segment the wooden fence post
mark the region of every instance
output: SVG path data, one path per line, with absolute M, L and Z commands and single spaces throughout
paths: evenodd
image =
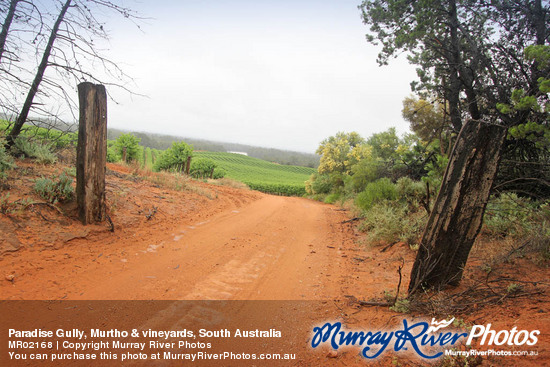
M 80 110 L 79 121 L 79 129 L 77 151 L 77 163 L 76 192 L 79 218 L 83 224 L 89 224 L 104 221 L 106 216 L 105 199 L 105 180 L 107 145 L 107 100 L 105 87 L 87 82 L 78 85 L 78 90 Z
M 187 158 L 186 171 L 186 175 L 189 175 L 189 173 L 191 162 L 191 156 L 188 156 Z

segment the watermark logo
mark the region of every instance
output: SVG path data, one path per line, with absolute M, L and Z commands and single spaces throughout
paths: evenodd
M 450 326 L 455 319 L 454 316 L 451 320 L 447 321 L 445 319 L 438 322 L 434 319 L 436 318 L 432 318 L 431 326 L 428 328 L 427 333 L 434 333 L 438 330 L 442 328 L 444 328 Z
M 537 343 L 538 330 L 530 331 L 513 329 L 496 331 L 491 329 L 491 324 L 483 325 L 474 325 L 469 333 L 442 330 L 453 324 L 454 318 L 447 321 L 446 319 L 439 321 L 432 319 L 431 325 L 424 321 L 411 323 L 404 318 L 402 328 L 394 330 L 365 331 L 345 330 L 340 322 L 332 323 L 328 322 L 321 326 L 313 327 L 313 336 L 311 340 L 311 345 L 314 349 L 323 344 L 329 344 L 335 351 L 344 346 L 357 346 L 362 348 L 361 355 L 368 359 L 375 359 L 388 349 L 392 349 L 396 352 L 404 350 L 412 350 L 419 356 L 426 359 L 433 359 L 441 357 L 444 353 L 443 349 L 452 347 L 458 343 L 464 341 L 466 345 L 471 345 L 473 341 L 478 341 L 480 345 L 513 345 L 517 346 L 526 345 L 532 346 Z
M 478 345 L 485 345 L 486 341 L 489 346 L 495 345 L 499 346 L 503 345 L 518 346 L 526 345 L 531 346 L 535 345 L 538 341 L 539 330 L 534 330 L 530 332 L 526 330 L 522 330 L 518 331 L 516 327 L 510 330 L 501 330 L 499 331 L 491 330 L 491 324 L 485 325 L 477 325 L 473 326 L 467 340 L 466 345 L 471 345 L 473 340 L 476 338 L 481 338 Z

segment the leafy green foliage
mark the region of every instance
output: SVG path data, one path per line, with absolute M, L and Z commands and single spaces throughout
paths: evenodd
M 419 99 L 411 96 L 404 99 L 403 104 L 402 115 L 405 120 L 409 121 L 411 130 L 415 132 L 421 140 L 428 142 L 442 138 L 450 133 L 451 127 L 445 124 L 445 116 L 444 105 L 436 102 L 435 101 L 431 102 L 421 98 Z
M 550 46 L 546 45 L 531 45 L 526 47 L 524 51 L 525 59 L 529 61 L 535 61 L 539 70 L 544 70 L 550 66 Z
M 251 189 L 271 194 L 283 196 L 301 196 L 305 195 L 305 187 L 290 185 L 283 184 L 279 184 L 259 183 L 245 182 L 250 189 Z
M 121 161 L 121 157 L 118 155 L 117 150 L 115 147 L 115 141 L 113 140 L 108 140 L 107 143 L 107 154 L 106 158 L 107 162 L 111 163 L 115 163 Z
M 193 147 L 189 145 L 184 142 L 174 142 L 171 147 L 163 152 L 160 156 L 155 162 L 153 166 L 153 170 L 158 171 L 163 170 L 167 170 L 184 171 L 187 161 L 188 157 L 193 156 Z
M 384 200 L 397 200 L 397 191 L 395 185 L 387 178 L 382 178 L 378 180 L 370 183 L 366 186 L 365 190 L 357 195 L 355 202 L 358 207 L 363 210 L 367 211 L 372 208 L 375 204 L 380 202 Z
M 354 132 L 348 133 L 340 132 L 333 136 L 329 137 L 322 142 L 316 152 L 321 156 L 318 172 L 322 174 L 338 173 L 343 174 L 349 173 L 352 166 L 362 157 L 370 153 L 369 149 L 365 149 L 363 144 L 364 140 L 358 133 Z
M 54 149 L 59 149 L 77 145 L 78 136 L 78 132 L 63 131 L 53 128 L 46 128 L 38 126 L 25 126 L 22 130 L 19 137 L 39 141 L 43 144 L 47 145 Z M 9 122 L 4 120 L 0 120 L 0 130 L 5 131 L 9 130 L 11 126 Z
M 396 201 L 380 201 L 366 212 L 359 229 L 367 233 L 367 240 L 371 243 L 394 243 L 402 241 L 412 246 L 417 244 L 425 224 L 427 217 L 419 212 L 411 212 L 406 204 Z
M 227 171 L 224 169 L 220 167 L 216 167 L 214 170 L 212 177 L 213 179 L 217 180 L 225 178 Z
M 521 243 L 521 254 L 532 252 L 538 253 L 539 257 L 536 262 L 542 261 L 543 264 L 550 260 L 550 211 L 550 203 L 519 197 L 514 193 L 504 193 L 490 198 L 484 218 L 484 224 L 482 228 L 482 234 L 490 239 L 496 239 L 504 244 L 509 243 L 514 248 L 518 247 L 518 243 Z M 497 256 L 490 261 L 494 262 L 501 262 Z M 503 260 L 507 261 L 512 252 L 505 256 Z M 488 267 L 492 267 L 489 263 Z
M 9 198 L 10 194 L 8 193 L 6 194 L 1 196 L 0 199 L 0 214 L 8 215 L 14 212 L 15 210 L 15 205 L 14 203 L 9 201 Z
M 210 159 L 202 158 L 192 160 L 190 170 L 190 175 L 195 178 L 209 178 L 212 176 L 213 179 L 214 172 L 217 167 L 216 163 Z
M 393 163 L 397 161 L 399 157 L 398 152 L 398 147 L 400 146 L 401 142 L 393 126 L 386 131 L 379 133 L 374 134 L 369 138 L 367 139 L 366 144 L 372 148 L 372 153 L 377 157 L 385 161 Z
M 501 191 L 508 191 L 515 192 L 534 198 L 550 198 L 550 188 L 548 184 L 550 174 L 549 170 L 550 164 L 550 80 L 548 76 L 550 71 L 550 45 L 533 45 L 525 48 L 525 58 L 540 70 L 538 81 L 539 93 L 530 85 L 514 89 L 509 102 L 496 104 L 499 112 L 507 117 L 519 116 L 523 118 L 515 118 L 514 123 L 508 130 L 508 138 L 504 155 L 495 186 Z
M 332 181 L 329 174 L 323 174 L 313 173 L 308 181 L 306 181 L 305 186 L 306 192 L 311 195 L 316 194 L 327 194 L 331 191 L 332 187 Z
M 396 187 L 397 195 L 400 200 L 404 201 L 408 204 L 410 209 L 417 210 L 421 201 L 426 200 L 426 196 L 427 196 L 425 184 L 422 182 L 414 181 L 408 177 L 401 177 L 396 183 Z
M 535 228 L 531 228 L 537 204 L 528 199 L 520 198 L 515 193 L 504 193 L 496 197 L 490 198 L 484 219 L 485 229 L 486 233 L 492 236 L 499 237 L 510 236 L 518 238 L 525 235 Z
M 1 136 L 0 139 L 0 179 L 5 179 L 6 177 L 6 171 L 14 167 L 14 164 L 13 159 L 6 151 L 4 147 L 5 143 L 5 141 Z
M 140 155 L 139 143 L 141 139 L 132 134 L 128 133 L 129 134 L 121 134 L 116 140 L 114 144 L 114 148 L 117 156 L 122 158 L 126 157 L 126 162 L 130 162 L 139 159 Z
M 74 196 L 74 191 L 72 187 L 73 179 L 64 173 L 63 173 L 59 177 L 53 176 L 51 179 L 47 178 L 40 178 L 35 181 L 34 190 L 45 200 L 53 204 L 60 202 L 64 202 L 72 200 Z
M 144 161 L 144 166 L 148 168 L 152 169 L 153 165 L 153 154 L 151 149 L 152 148 L 146 147 L 144 153 L 145 154 Z
M 525 139 L 534 143 L 537 148 L 542 149 L 550 147 L 550 128 L 541 124 L 531 121 L 529 122 L 512 127 L 509 130 L 509 134 L 511 138 L 518 139 Z
M 43 144 L 33 140 L 23 137 L 19 137 L 15 142 L 14 150 L 19 154 L 35 159 L 38 163 L 45 164 L 52 164 L 57 161 L 57 157 L 52 151 L 51 146 L 47 144 Z
M 328 204 L 333 204 L 337 202 L 339 200 L 341 200 L 342 194 L 338 192 L 336 193 L 332 193 L 326 196 L 324 202 Z
M 374 181 L 380 177 L 384 171 L 385 165 L 382 159 L 374 157 L 369 157 L 359 161 L 359 162 L 352 167 L 351 174 L 351 180 L 352 188 L 354 192 L 361 192 L 366 188 L 367 184 Z

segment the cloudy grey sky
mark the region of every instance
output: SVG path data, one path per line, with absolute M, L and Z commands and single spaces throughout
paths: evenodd
M 143 21 L 141 33 L 129 22 L 110 24 L 112 38 L 109 52 L 135 80 L 136 86 L 132 89 L 148 98 L 133 97 L 116 91 L 118 105 L 111 103 L 109 107 L 109 125 L 113 127 L 308 152 L 314 152 L 321 141 L 339 131 L 356 131 L 365 137 L 394 126 L 402 133 L 408 131 L 408 125 L 401 117 L 401 102 L 410 92 L 409 84 L 415 77 L 414 69 L 404 58 L 395 60 L 389 66 L 380 67 L 375 63 L 378 48 L 365 42 L 367 27 L 361 23 L 357 0 L 219 0 L 145 1 L 125 3 L 151 19 Z

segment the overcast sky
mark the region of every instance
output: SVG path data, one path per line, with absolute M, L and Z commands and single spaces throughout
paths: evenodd
M 124 2 L 150 19 L 143 22 L 141 33 L 129 22 L 118 21 L 108 25 L 112 36 L 110 53 L 136 81 L 135 91 L 148 97 L 131 97 L 124 93 L 116 93 L 118 104 L 109 104 L 109 127 L 144 131 L 308 152 L 314 152 L 322 140 L 340 131 L 358 131 L 364 138 L 393 126 L 401 133 L 408 131 L 408 125 L 401 117 L 402 99 L 411 93 L 409 84 L 415 77 L 414 69 L 404 58 L 395 60 L 385 67 L 376 65 L 377 48 L 365 41 L 366 26 L 362 24 L 357 0 L 218 0 L 144 1 L 140 3 Z

